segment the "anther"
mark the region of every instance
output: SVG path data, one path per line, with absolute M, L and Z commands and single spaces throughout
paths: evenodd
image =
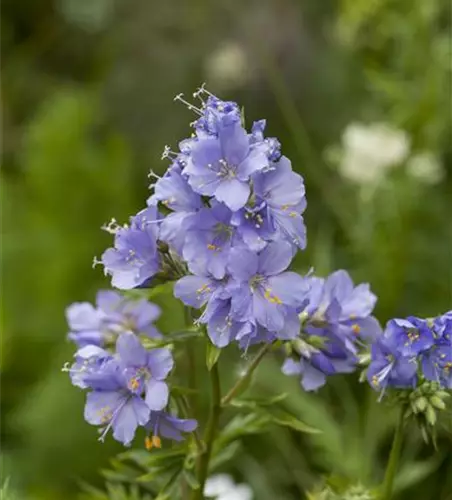
M 190 103 L 184 99 L 183 98 L 183 93 L 180 93 L 174 97 L 174 101 L 178 101 L 186 105 L 190 111 L 192 111 L 202 116 L 202 111 L 197 107 Z

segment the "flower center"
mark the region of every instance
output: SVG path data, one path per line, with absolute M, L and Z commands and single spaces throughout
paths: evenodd
M 405 345 L 408 345 L 413 343 L 419 339 L 420 337 L 419 331 L 417 329 L 411 328 L 406 331 L 407 339 L 408 339 Z
M 266 279 L 263 275 L 255 274 L 249 281 L 249 285 L 253 294 L 258 290 L 263 293 L 265 299 L 270 303 L 279 305 L 283 303 L 280 298 L 276 295 L 272 293 L 272 289 L 266 285 Z
M 230 240 L 233 234 L 233 228 L 226 224 L 218 222 L 213 229 L 213 236 L 211 241 L 207 245 L 207 249 L 213 251 L 217 252 L 221 251 L 225 243 Z
M 128 378 L 128 386 L 129 390 L 135 393 L 140 394 L 144 389 L 144 385 L 146 381 L 150 379 L 151 375 L 150 370 L 144 367 L 141 367 L 137 369 L 132 369 L 130 374 Z
M 220 159 L 219 162 L 220 168 L 218 172 L 217 171 L 217 176 L 222 178 L 225 179 L 232 179 L 236 177 L 237 166 L 233 165 L 231 165 L 224 159 Z

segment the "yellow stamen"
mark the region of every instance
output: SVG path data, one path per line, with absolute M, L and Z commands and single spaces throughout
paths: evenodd
M 134 377 L 130 380 L 129 384 L 129 388 L 134 391 L 138 389 L 140 385 L 140 381 L 135 377 Z
M 149 451 L 153 448 L 158 448 L 160 449 L 162 447 L 161 442 L 161 440 L 159 436 L 153 435 L 155 436 L 149 437 L 148 435 L 145 439 L 145 446 L 148 451 Z
M 271 303 L 275 303 L 279 305 L 283 303 L 282 302 L 279 297 L 276 296 L 271 294 L 271 290 L 270 288 L 266 288 L 265 290 L 264 297 Z
M 378 387 L 379 386 L 379 382 L 377 377 L 375 374 L 372 378 L 372 384 L 374 387 Z
M 298 215 L 297 212 L 293 211 L 292 210 L 289 214 L 289 216 L 293 218 L 297 216 Z
M 217 246 L 213 244 L 208 244 L 207 247 L 209 250 L 216 251 L 220 250 L 220 247 Z
M 355 335 L 356 333 L 356 335 L 360 333 L 361 329 L 361 327 L 357 324 L 353 324 L 352 326 L 352 330 Z
M 205 292 L 210 292 L 211 290 L 208 284 L 203 284 L 200 288 L 196 290 L 197 295 L 198 294 L 201 294 Z

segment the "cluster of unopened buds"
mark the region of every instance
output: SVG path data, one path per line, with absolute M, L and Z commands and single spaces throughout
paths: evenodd
M 122 291 L 100 291 L 95 304 L 75 303 L 68 308 L 69 337 L 78 347 L 72 366 L 66 366 L 74 385 L 88 391 L 85 413 L 86 422 L 101 427 L 101 439 L 111 428 L 114 438 L 127 445 L 131 443 L 139 426 L 147 430 L 146 447 L 161 447 L 161 437 L 181 441 L 183 432 L 193 432 L 198 425 L 191 415 L 177 416 L 171 401 L 171 385 L 166 381 L 173 367 L 172 346 L 146 348 L 166 338 L 153 326 L 161 311 L 155 305 L 124 290 L 149 288 L 163 281 L 174 281 L 174 295 L 190 309 L 194 324 L 217 349 L 235 343 L 245 352 L 255 344 L 271 345 L 281 343 L 286 357 L 281 369 L 285 374 L 298 376 L 305 390 L 318 390 L 331 375 L 355 372 L 364 356 L 368 359 L 367 376 L 372 388 L 384 392 L 389 388 L 422 392 L 428 381 L 434 384 L 440 395 L 407 396 L 414 414 L 426 413 L 428 422 L 433 423 L 432 408 L 441 409 L 444 390 L 452 388 L 452 312 L 427 320 L 412 317 L 389 321 L 384 332 L 372 314 L 377 298 L 366 284 L 355 285 L 346 271 L 340 270 L 323 279 L 310 273 L 305 276 L 287 270 L 297 252 L 306 247 L 306 230 L 303 217 L 306 202 L 303 178 L 293 170 L 290 160 L 282 155 L 278 139 L 265 137 L 265 120 L 256 121 L 246 130 L 242 112 L 236 103 L 220 100 L 202 87 L 194 95 L 201 103 L 197 106 L 186 102 L 181 95 L 175 98 L 196 114 L 191 137 L 180 141 L 176 152 L 165 146 L 163 157 L 171 162 L 162 178 L 153 173 L 152 192 L 145 207 L 122 226 L 113 221 L 104 228 L 115 236 L 113 246 L 105 251 L 99 261 L 114 287 Z

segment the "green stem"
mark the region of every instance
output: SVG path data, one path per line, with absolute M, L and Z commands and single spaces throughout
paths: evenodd
M 211 388 L 212 392 L 211 397 L 211 409 L 204 436 L 205 449 L 199 456 L 197 468 L 197 477 L 199 485 L 198 489 L 193 490 L 191 497 L 191 500 L 202 500 L 204 488 L 208 473 L 209 464 L 218 427 L 221 410 L 221 391 L 218 367 L 218 363 L 215 363 L 210 372 Z
M 186 343 L 187 355 L 187 374 L 188 384 L 189 388 L 193 390 L 193 392 L 190 396 L 190 402 L 195 412 L 195 415 L 198 415 L 199 408 L 198 407 L 198 399 L 196 390 L 197 388 L 197 374 L 196 351 L 192 341 L 190 340 Z M 192 309 L 188 307 L 184 307 L 184 316 L 186 327 L 187 325 L 190 329 L 193 325 L 193 320 Z
M 404 418 L 406 409 L 404 405 L 400 410 L 399 418 L 395 432 L 391 450 L 385 474 L 382 492 L 382 500 L 391 500 L 394 480 L 397 469 L 402 447 L 404 423 Z
M 248 367 L 245 373 L 235 384 L 229 391 L 222 399 L 221 402 L 222 406 L 227 405 L 236 395 L 240 393 L 243 387 L 248 383 L 249 379 L 259 364 L 262 359 L 265 355 L 271 348 L 273 344 L 265 344 L 258 352 Z

